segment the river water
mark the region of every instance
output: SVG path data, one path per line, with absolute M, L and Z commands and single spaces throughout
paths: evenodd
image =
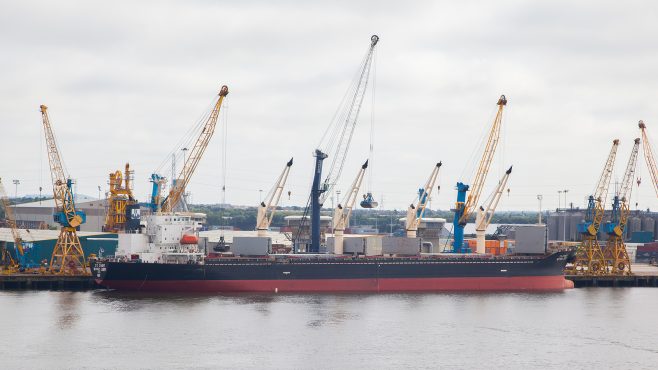
M 4 369 L 70 368 L 77 369 L 180 368 L 225 369 L 385 369 L 488 368 L 539 369 L 656 369 L 658 365 L 658 288 L 590 288 L 547 294 L 397 294 L 375 295 L 163 295 L 131 294 L 106 291 L 76 292 L 0 292 L 0 366 Z

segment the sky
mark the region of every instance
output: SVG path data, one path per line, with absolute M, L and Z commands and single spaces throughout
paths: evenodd
M 386 1 L 116 1 L 0 1 L 0 176 L 11 196 L 52 191 L 38 105 L 46 104 L 68 174 L 76 180 L 78 193 L 95 196 L 108 190 L 108 175 L 129 163 L 135 172 L 135 195 L 144 202 L 150 190 L 149 175 L 157 169 L 171 176 L 170 153 L 182 153 L 176 145 L 207 111 L 223 84 L 230 86 L 217 130 L 188 187 L 192 202 L 255 205 L 267 194 L 290 157 L 295 158 L 281 206 L 306 205 L 313 169 L 312 155 L 359 66 L 374 33 L 380 37 L 374 63 L 374 100 L 370 90 L 359 119 L 343 174 L 337 186 L 344 194 L 366 157 L 372 162 L 360 193 L 371 191 L 386 209 L 406 209 L 438 161 L 443 161 L 438 181 L 441 191 L 433 196 L 431 209 L 449 209 L 454 205 L 456 181 L 471 182 L 484 139 L 495 115 L 498 96 L 507 95 L 500 143 L 481 199 L 487 198 L 506 169 L 513 164 L 513 171 L 498 210 L 538 210 L 540 193 L 543 209 L 553 209 L 567 202 L 582 207 L 597 183 L 613 139 L 621 139 L 610 192 L 621 179 L 635 138 L 640 135 L 636 122 L 644 119 L 650 136 L 658 137 L 658 3 L 650 1 Z M 643 157 L 639 158 L 637 174 L 642 184 L 633 188 L 632 207 L 658 209 L 658 201 Z M 369 155 L 371 120 L 374 124 L 373 154 Z M 17 190 L 10 181 L 20 179 Z

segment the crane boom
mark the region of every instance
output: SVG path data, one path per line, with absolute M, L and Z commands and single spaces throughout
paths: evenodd
M 58 220 L 62 225 L 66 226 L 77 227 L 84 223 L 83 216 L 80 212 L 76 212 L 74 199 L 72 191 L 72 181 L 65 175 L 63 164 L 51 126 L 47 110 L 47 106 L 41 105 L 42 120 L 46 141 L 47 152 L 49 160 L 50 169 L 53 186 L 54 198 L 56 204 L 56 208 L 62 212 L 63 219 Z
M 408 238 L 415 238 L 420 222 L 430 198 L 436 182 L 442 162 L 437 162 L 423 188 L 419 189 L 418 195 L 418 199 L 415 205 L 412 204 L 408 207 L 405 225 L 406 227 L 406 233 Z
M 629 206 L 630 199 L 637 163 L 637 159 L 641 140 L 636 137 L 630 157 L 625 170 L 624 175 L 620 189 L 615 195 L 613 200 L 611 216 L 611 220 L 604 225 L 604 229 L 608 235 L 608 239 L 603 251 L 607 266 L 605 271 L 616 275 L 620 274 L 625 275 L 631 274 L 631 266 L 624 240 L 624 232 L 630 211 Z
M 343 254 L 343 234 L 349 223 L 349 218 L 357 199 L 360 187 L 362 183 L 365 172 L 368 166 L 368 160 L 361 166 L 361 167 L 357 175 L 343 201 L 334 209 L 334 213 L 332 221 L 334 232 L 334 254 Z
M 194 146 L 190 151 L 190 155 L 186 159 L 182 169 L 169 194 L 162 204 L 161 208 L 162 212 L 172 212 L 180 200 L 185 191 L 186 187 L 202 157 L 214 132 L 223 100 L 228 94 L 228 87 L 224 84 L 219 93 L 219 97 L 212 110 Z
M 77 228 L 86 221 L 86 216 L 84 212 L 76 210 L 72 187 L 72 180 L 65 175 L 63 165 L 52 129 L 47 111 L 47 106 L 40 105 L 51 174 L 56 211 L 54 218 L 62 227 L 51 257 L 50 271 L 60 274 L 80 274 L 85 275 L 89 274 L 86 267 L 84 252 L 77 234 Z
M 453 252 L 470 253 L 470 249 L 464 245 L 464 227 L 472 215 L 479 200 L 488 173 L 499 141 L 504 107 L 506 106 L 507 100 L 505 95 L 501 95 L 497 103 L 498 109 L 489 133 L 487 142 L 472 185 L 472 189 L 469 185 L 459 182 L 457 184 L 458 195 L 454 211 L 455 215 L 453 221 L 454 238 L 453 247 Z M 471 192 L 466 199 L 466 192 L 471 189 Z
M 512 171 L 512 166 L 505 173 L 499 182 L 485 209 L 481 205 L 476 216 L 475 226 L 476 232 L 477 253 L 482 254 L 486 252 L 485 243 L 486 230 L 489 225 L 490 224 L 498 204 L 503 193 L 509 178 Z
M 353 96 L 346 106 L 340 105 L 336 115 L 323 136 L 322 143 L 326 139 L 325 148 L 317 148 L 314 152 L 315 161 L 314 172 L 309 202 L 306 208 L 305 213 L 310 209 L 311 217 L 311 241 L 308 251 L 315 253 L 319 252 L 321 239 L 320 220 L 320 214 L 322 206 L 332 192 L 341 174 L 350 145 L 367 86 L 373 57 L 374 48 L 380 39 L 377 35 L 372 35 L 370 39 L 370 46 L 361 67 L 358 79 L 351 94 L 349 89 L 347 95 Z M 334 154 L 327 177 L 322 182 L 323 161 L 329 157 L 329 153 Z M 345 107 L 345 111 L 341 111 L 341 107 Z
M 614 139 L 613 143 L 593 195 L 588 196 L 588 206 L 585 217 L 585 221 L 577 225 L 577 229 L 582 236 L 582 240 L 577 248 L 573 264 L 569 271 L 572 274 L 599 275 L 607 273 L 606 260 L 601 247 L 598 241 L 598 232 L 604 216 L 604 208 L 619 143 L 619 139 Z
M 371 43 L 360 71 L 359 77 L 347 109 L 339 119 L 343 118 L 342 123 L 338 121 L 338 131 L 328 145 L 335 145 L 334 155 L 331 161 L 328 173 L 323 183 L 324 191 L 320 199 L 320 204 L 324 203 L 331 193 L 340 177 L 350 146 L 354 131 L 363 102 L 365 95 L 369 79 L 373 57 L 374 49 L 380 38 L 376 34 L 371 37 Z
M 259 237 L 264 237 L 271 223 L 285 185 L 290 171 L 293 164 L 293 157 L 287 163 L 274 186 L 264 201 L 261 202 L 258 209 L 257 220 L 257 232 Z
M 5 221 L 7 225 L 10 229 L 14 242 L 14 246 L 16 250 L 17 254 L 23 255 L 24 253 L 22 239 L 16 224 L 16 220 L 13 213 L 10 202 L 1 179 L 0 180 L 0 195 L 2 203 L 5 209 Z
M 635 175 L 638 153 L 641 140 L 639 137 L 634 140 L 634 145 L 628 162 L 623 177 L 621 186 L 619 190 L 616 195 L 619 199 L 625 201 L 629 202 Z
M 651 144 L 646 131 L 646 126 L 644 122 L 640 120 L 638 125 L 641 131 L 641 134 L 643 146 L 643 151 L 647 167 L 648 167 L 652 180 L 653 186 L 657 196 L 658 196 L 658 167 L 656 164 L 655 156 L 654 156 Z

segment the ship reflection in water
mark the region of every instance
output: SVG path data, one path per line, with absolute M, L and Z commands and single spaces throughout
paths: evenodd
M 131 293 L 108 291 L 80 292 L 0 292 L 0 327 L 12 336 L 3 335 L 3 368 L 253 368 L 359 368 L 370 369 L 393 368 L 641 368 L 658 362 L 658 337 L 655 332 L 658 322 L 654 307 L 658 306 L 658 295 L 650 288 L 606 289 L 572 289 L 554 293 L 388 294 L 366 295 L 240 294 L 220 295 Z

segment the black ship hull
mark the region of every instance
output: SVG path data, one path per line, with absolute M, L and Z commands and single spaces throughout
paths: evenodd
M 497 257 L 473 255 L 426 258 L 371 258 L 287 257 L 268 259 L 227 258 L 206 260 L 204 264 L 172 264 L 96 261 L 92 264 L 92 272 L 98 284 L 110 289 L 148 291 L 233 292 L 407 292 L 430 291 L 541 291 L 560 290 L 572 287 L 572 283 L 564 279 L 563 270 L 569 256 L 569 252 L 559 252 L 551 255 L 538 257 L 504 256 Z

